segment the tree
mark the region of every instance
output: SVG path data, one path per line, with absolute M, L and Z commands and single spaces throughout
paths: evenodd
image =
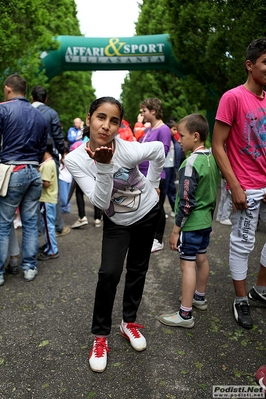
M 81 36 L 77 16 L 76 5 L 74 0 L 32 0 L 0 0 L 0 38 L 1 42 L 0 55 L 0 80 L 3 86 L 4 78 L 13 73 L 17 73 L 23 76 L 28 84 L 28 98 L 31 88 L 36 85 L 43 85 L 48 91 L 49 99 L 47 104 L 51 106 L 57 111 L 64 126 L 72 126 L 74 118 L 78 115 L 82 118 L 86 116 L 87 108 L 84 103 L 88 104 L 95 98 L 94 91 L 91 85 L 91 72 L 65 72 L 49 81 L 45 75 L 45 71 L 41 69 L 41 60 L 40 56 L 42 52 L 56 49 L 58 44 L 54 38 L 59 35 L 72 35 Z
M 266 36 L 265 30 L 266 4 L 258 0 L 252 1 L 240 0 L 143 0 L 140 15 L 136 27 L 136 34 L 141 35 L 164 33 L 170 34 L 174 54 L 187 73 L 184 79 L 179 79 L 169 73 L 156 71 L 141 72 L 131 72 L 124 83 L 122 97 L 124 105 L 132 120 L 136 114 L 136 103 L 148 95 L 159 97 L 162 101 L 166 115 L 170 112 L 178 117 L 182 117 L 184 113 L 199 112 L 208 116 L 211 131 L 219 98 L 225 91 L 245 81 L 244 56 L 246 47 L 252 39 L 259 37 Z M 130 95 L 135 101 L 130 101 Z

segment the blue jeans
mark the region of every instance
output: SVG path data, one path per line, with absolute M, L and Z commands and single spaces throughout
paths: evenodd
M 40 202 L 41 223 L 42 229 L 44 235 L 45 241 L 46 246 L 45 251 L 48 255 L 53 255 L 57 253 L 58 252 L 58 248 L 56 238 L 55 228 L 56 212 L 56 204 L 54 204 L 46 202 Z
M 37 263 L 36 258 L 35 258 L 38 251 L 38 225 L 37 227 L 38 217 L 39 200 L 42 190 L 42 180 L 41 175 L 37 168 L 30 165 L 27 165 L 26 167 L 11 174 L 7 195 L 4 197 L 0 197 L 0 275 L 4 273 L 4 266 L 8 253 L 9 243 L 11 228 L 16 210 L 19 205 L 22 223 L 22 260 L 20 265 L 23 270 L 33 269 Z

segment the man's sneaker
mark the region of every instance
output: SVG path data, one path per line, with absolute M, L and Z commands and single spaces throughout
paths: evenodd
M 207 299 L 205 299 L 202 301 L 195 300 L 193 297 L 193 300 L 192 305 L 196 308 L 203 311 L 207 309 L 208 305 L 207 304 Z M 182 296 L 180 296 L 179 299 L 180 302 L 182 302 Z
M 1 287 L 4 283 L 4 277 L 2 273 L 0 276 L 0 285 Z
M 108 345 L 107 338 L 103 337 L 100 338 L 96 336 L 89 357 L 89 362 L 91 369 L 95 372 L 103 372 L 105 369 L 107 365 L 107 354 L 109 351 Z
M 138 330 L 144 328 L 144 326 L 134 323 L 128 323 L 124 324 L 122 320 L 120 327 L 120 332 L 122 336 L 128 340 L 133 348 L 137 351 L 142 351 L 146 349 L 146 340 L 144 336 Z
M 36 276 L 38 272 L 36 267 L 33 268 L 35 269 L 29 269 L 24 271 L 24 277 L 25 281 L 32 281 Z
M 173 211 L 171 211 L 170 216 L 174 218 L 175 218 L 175 212 Z
M 153 244 L 151 251 L 152 253 L 158 251 L 162 250 L 164 247 L 164 243 L 160 243 L 157 239 L 154 239 Z
M 248 298 L 252 300 L 266 305 L 266 295 L 265 295 L 258 293 L 254 287 L 251 287 L 253 288 L 249 291 L 248 296 Z
M 190 319 L 185 319 L 180 316 L 179 311 L 171 314 L 163 314 L 158 317 L 158 320 L 163 324 L 170 326 L 181 327 L 188 328 L 192 328 L 194 325 L 194 319 L 193 315 Z
M 94 221 L 95 227 L 101 227 L 101 225 L 102 221 L 99 219 L 95 219 Z
M 59 252 L 58 252 L 55 254 L 48 254 L 45 252 L 41 252 L 37 254 L 37 260 L 42 261 L 51 260 L 59 258 Z
M 79 218 L 71 227 L 72 229 L 79 228 L 84 225 L 87 225 L 88 224 L 88 220 L 86 216 L 85 216 L 81 219 Z
M 48 249 L 48 245 L 46 244 L 43 245 L 38 248 L 39 253 L 40 252 L 46 252 Z
M 70 228 L 67 226 L 65 226 L 61 232 L 57 231 L 56 232 L 56 237 L 59 237 L 64 236 L 70 233 Z
M 6 268 L 6 272 L 10 274 L 15 275 L 19 274 L 19 269 L 18 265 L 14 266 L 11 266 L 10 263 Z
M 251 329 L 253 326 L 253 321 L 250 314 L 250 306 L 248 302 L 247 301 L 243 301 L 239 303 L 236 302 L 236 300 L 234 300 L 233 305 L 233 310 L 234 316 L 238 324 L 247 329 Z

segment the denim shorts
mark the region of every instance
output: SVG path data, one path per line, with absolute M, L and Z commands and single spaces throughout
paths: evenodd
M 203 254 L 207 252 L 207 248 L 209 245 L 210 239 L 210 235 L 212 228 L 210 227 L 205 229 L 192 231 L 181 231 L 179 237 L 178 246 L 178 250 L 180 255 L 180 259 L 183 259 L 191 261 L 196 261 L 196 254 Z

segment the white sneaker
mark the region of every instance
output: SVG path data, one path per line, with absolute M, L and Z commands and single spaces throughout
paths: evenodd
M 188 328 L 192 328 L 194 325 L 194 319 L 193 315 L 190 319 L 184 319 L 180 316 L 179 311 L 171 314 L 163 314 L 158 317 L 158 320 L 163 324 L 170 326 L 181 327 Z
M 29 269 L 24 271 L 24 279 L 27 281 L 32 281 L 36 276 L 38 272 L 37 268 L 35 266 L 34 269 Z
M 2 273 L 0 276 L 0 285 L 1 287 L 4 283 L 4 277 Z
M 88 220 L 86 216 L 85 215 L 82 219 L 78 219 L 71 227 L 73 229 L 78 228 L 84 225 L 87 225 L 88 224 Z
M 95 337 L 94 343 L 89 356 L 89 363 L 92 370 L 96 372 L 102 372 L 106 369 L 107 363 L 107 354 L 109 350 L 107 339 L 106 337 Z
M 170 216 L 174 218 L 175 216 L 175 212 L 173 211 L 171 211 Z
M 232 225 L 232 221 L 231 223 L 230 219 L 226 219 L 224 220 L 220 220 L 220 224 L 225 225 L 231 226 Z
M 139 332 L 139 329 L 144 328 L 143 326 L 135 323 L 124 323 L 122 320 L 120 327 L 120 332 L 123 337 L 129 340 L 130 343 L 133 348 L 137 351 L 142 351 L 146 349 L 146 340 L 144 336 Z
M 153 244 L 151 251 L 152 253 L 158 251 L 162 250 L 164 247 L 164 243 L 158 243 L 160 242 L 156 239 L 154 239 Z
M 100 219 L 95 219 L 94 223 L 95 225 L 95 227 L 100 227 L 102 222 L 101 221 Z

